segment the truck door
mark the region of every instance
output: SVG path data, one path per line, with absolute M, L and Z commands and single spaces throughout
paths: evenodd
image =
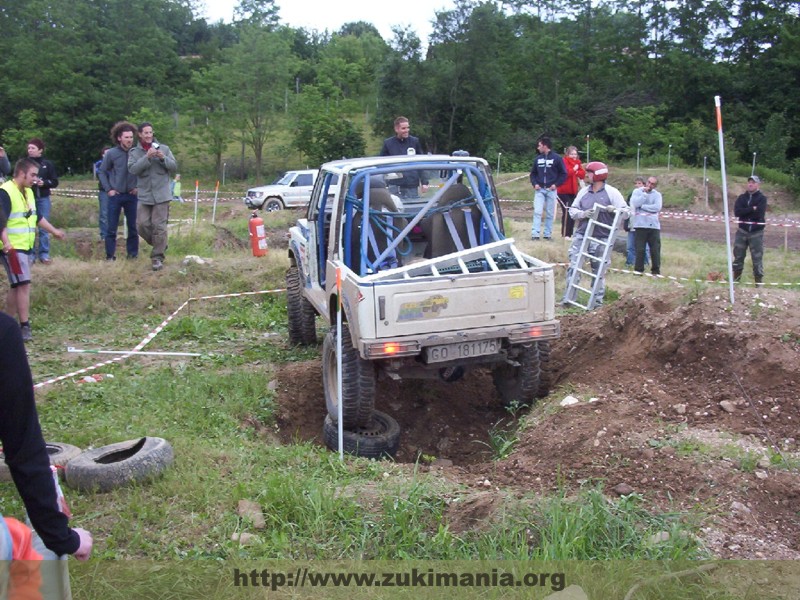
M 310 173 L 298 173 L 290 184 L 288 189 L 285 194 L 285 202 L 286 206 L 295 207 L 301 207 L 306 205 L 310 198 L 312 192 L 314 181 L 314 176 Z
M 335 196 L 338 192 L 338 174 L 323 172 L 318 176 L 311 199 L 308 211 L 309 238 L 308 245 L 308 251 L 306 258 L 308 265 L 306 272 L 312 281 L 324 287 L 325 283 L 325 271 L 332 213 Z M 308 254 L 314 252 L 314 257 Z

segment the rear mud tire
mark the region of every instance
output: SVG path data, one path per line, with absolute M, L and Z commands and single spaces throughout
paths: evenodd
M 366 427 L 371 421 L 374 410 L 376 383 L 376 369 L 374 364 L 361 358 L 356 348 L 353 347 L 348 326 L 343 323 L 342 328 L 342 416 L 344 428 L 350 430 L 360 427 Z M 336 328 L 334 324 L 327 334 L 323 343 L 322 358 L 324 395 L 328 414 L 334 423 L 338 422 L 338 408 L 337 345 Z
M 543 362 L 549 359 L 549 344 L 545 342 L 538 342 L 513 347 L 509 358 L 519 364 L 515 366 L 507 363 L 493 368 L 493 382 L 501 402 L 505 407 L 522 406 L 533 406 L 538 398 L 546 396 L 549 390 L 543 372 Z
M 299 268 L 295 265 L 287 270 L 286 277 L 287 299 L 287 312 L 289 341 L 291 345 L 313 345 L 317 343 L 316 320 L 316 312 L 311 304 L 303 295 L 303 284 L 301 280 Z
M 344 452 L 359 457 L 380 459 L 394 457 L 399 447 L 400 429 L 399 423 L 392 416 L 376 410 L 372 414 L 372 418 L 366 426 L 343 431 L 343 446 Z M 334 451 L 338 451 L 338 430 L 337 423 L 328 415 L 325 419 L 323 430 L 325 442 L 328 448 Z

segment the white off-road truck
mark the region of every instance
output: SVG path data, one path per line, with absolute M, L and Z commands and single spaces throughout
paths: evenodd
M 288 327 L 291 344 L 317 344 L 316 318 L 319 314 L 329 327 L 322 346 L 322 376 L 327 412 L 323 432 L 328 447 L 338 448 L 338 414 L 341 401 L 345 451 L 362 456 L 394 455 L 399 445 L 400 426 L 391 416 L 375 409 L 375 395 L 383 379 L 438 378 L 451 383 L 473 368 L 490 368 L 501 403 L 528 405 L 549 392 L 543 368 L 549 357 L 549 341 L 559 336 L 561 326 L 555 318 L 554 276 L 552 265 L 518 251 L 512 239 L 505 239 L 502 215 L 489 165 L 481 157 L 424 155 L 346 159 L 322 165 L 306 215 L 291 228 L 287 280 Z M 342 392 L 339 398 L 337 312 L 341 306 L 343 323 L 341 346 Z

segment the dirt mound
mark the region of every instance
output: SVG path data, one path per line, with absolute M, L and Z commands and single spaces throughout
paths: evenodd
M 551 371 L 558 391 L 535 408 L 520 424 L 498 402 L 488 373 L 477 370 L 454 384 L 437 381 L 383 382 L 377 406 L 400 421 L 402 433 L 398 462 L 420 462 L 420 468 L 439 468 L 444 476 L 478 489 L 468 515 L 451 515 L 459 528 L 490 519 L 502 507 L 504 494 L 523 494 L 599 482 L 608 490 L 624 483 L 661 510 L 699 510 L 706 516 L 704 538 L 715 555 L 726 557 L 800 558 L 800 486 L 798 442 L 800 371 L 800 313 L 796 296 L 782 291 L 738 291 L 736 306 L 730 307 L 725 296 L 708 293 L 690 301 L 685 295 L 631 297 L 588 314 L 565 316 L 562 321 L 563 337 L 552 346 Z M 281 365 L 278 372 L 279 429 L 285 443 L 298 438 L 319 441 L 325 411 L 319 361 Z M 517 440 L 508 459 L 492 461 L 498 433 Z M 583 401 L 575 405 L 560 408 L 559 401 L 570 393 Z

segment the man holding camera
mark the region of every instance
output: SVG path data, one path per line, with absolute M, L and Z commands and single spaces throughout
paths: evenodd
M 64 231 L 51 225 L 47 219 L 37 213 L 35 197 L 32 188 L 39 179 L 39 166 L 32 158 L 23 158 L 16 162 L 13 178 L 0 185 L 0 237 L 2 241 L 2 262 L 6 270 L 11 287 L 8 293 L 6 304 L 6 312 L 12 316 L 18 316 L 23 340 L 28 341 L 32 339 L 31 325 L 29 320 L 30 300 L 31 266 L 34 261 L 34 246 L 37 226 L 59 239 L 64 239 L 66 235 Z
M 167 227 L 171 197 L 171 181 L 177 170 L 177 163 L 169 148 L 155 140 L 153 126 L 148 122 L 143 122 L 138 127 L 139 144 L 130 150 L 128 158 L 128 170 L 138 178 L 138 211 L 137 224 L 139 233 L 144 240 L 152 246 L 151 257 L 153 271 L 161 271 L 167 246 Z

